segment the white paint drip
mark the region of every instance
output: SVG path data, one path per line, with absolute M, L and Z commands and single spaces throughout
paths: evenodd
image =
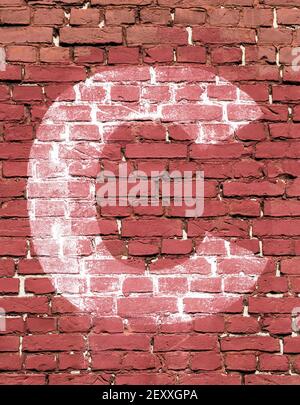
M 153 85 L 157 84 L 156 77 L 156 72 L 155 68 L 151 66 L 149 70 L 150 70 L 150 83 Z
M 241 45 L 240 48 L 242 52 L 242 64 L 240 65 L 245 66 L 246 64 L 246 51 L 245 46 Z
M 277 13 L 277 9 L 275 7 L 273 10 L 273 28 L 277 29 L 278 27 Z
M 55 34 L 57 35 L 53 35 L 53 44 L 57 47 L 59 47 L 60 43 L 60 39 L 59 34 Z
M 192 32 L 192 27 L 188 26 L 190 27 L 186 27 L 186 30 L 188 34 L 188 43 L 189 45 L 193 45 Z

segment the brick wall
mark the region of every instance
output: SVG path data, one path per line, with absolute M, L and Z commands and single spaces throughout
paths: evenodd
M 300 8 L 299 0 L 49 0 L 42 1 L 0 0 L 0 44 L 5 51 L 5 62 L 0 71 L 0 155 L 1 163 L 0 200 L 0 384 L 300 384 L 299 292 L 300 210 L 298 173 L 300 154 L 299 70 L 293 64 L 298 60 Z M 186 214 L 185 207 L 171 206 L 140 207 L 132 206 L 99 208 L 95 202 L 96 177 L 102 167 L 114 172 L 124 160 L 132 168 L 145 171 L 178 169 L 204 172 L 204 213 L 198 219 Z

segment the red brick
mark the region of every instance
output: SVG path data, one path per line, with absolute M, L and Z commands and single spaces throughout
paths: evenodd
M 2 373 L 0 377 L 0 384 L 13 385 L 44 385 L 46 381 L 46 376 L 43 374 L 32 374 L 28 373 L 26 374 Z
M 300 79 L 299 72 L 294 69 L 294 67 L 287 66 L 284 68 L 283 75 L 283 81 L 286 82 L 296 82 L 296 83 L 300 81 Z
M 91 0 L 92 5 L 99 5 L 97 4 L 104 5 L 118 5 L 116 6 L 125 5 L 139 5 L 137 6 L 147 5 L 151 3 L 151 0 Z
M 265 195 L 270 196 L 276 196 L 283 195 L 285 190 L 285 186 L 284 182 L 269 182 L 267 181 L 251 183 L 249 182 L 239 182 L 226 182 L 224 185 L 224 196 L 250 196 L 252 195 L 257 196 L 261 196 Z
M 187 45 L 187 33 L 184 28 L 176 27 L 165 27 L 161 26 L 155 27 L 144 25 L 136 26 L 131 27 L 127 28 L 127 41 L 129 45 L 152 44 L 168 44 Z
M 153 292 L 153 284 L 151 278 L 143 277 L 138 277 L 130 278 L 132 277 L 128 277 L 124 280 L 122 288 L 124 295 L 128 295 L 132 293 L 148 293 Z
M 186 336 L 185 334 L 173 334 L 169 336 L 167 335 L 159 335 L 154 337 L 154 352 L 184 351 L 192 351 L 215 350 L 217 343 L 217 336 L 205 334 L 191 335 Z
M 270 133 L 270 137 L 273 139 L 299 139 L 299 132 L 300 124 L 296 123 L 287 123 L 289 124 L 282 123 L 278 123 L 276 124 L 271 124 L 269 125 Z
M 43 333 L 52 332 L 56 330 L 56 320 L 55 318 L 45 317 L 44 318 L 40 317 L 28 317 L 26 321 L 27 328 L 28 332 L 33 333 Z
M 191 361 L 190 366 L 192 370 L 203 370 L 208 371 L 217 370 L 221 368 L 221 355 L 213 352 L 203 352 L 201 353 L 193 354 L 191 357 Z
M 264 371 L 288 371 L 289 369 L 289 363 L 288 358 L 287 356 L 279 355 L 263 354 L 259 356 L 259 370 Z
M 256 358 L 254 354 L 227 354 L 225 357 L 225 368 L 228 370 L 233 371 L 245 371 L 247 372 L 256 370 Z
M 56 367 L 57 363 L 55 355 L 45 354 L 39 354 L 37 355 L 27 355 L 25 361 L 25 365 L 26 369 L 30 370 L 41 371 L 45 371 L 54 370 Z
M 197 42 L 205 43 L 220 44 L 247 43 L 255 43 L 255 31 L 251 29 L 236 28 L 225 28 L 227 29 L 219 28 L 207 28 L 195 27 L 193 30 L 193 40 Z
M 278 24 L 283 25 L 299 25 L 300 21 L 300 19 L 299 14 L 295 12 L 297 10 L 293 8 L 278 8 L 277 11 L 277 20 Z
M 265 61 L 271 63 L 275 63 L 276 59 L 276 51 L 275 47 L 270 45 L 268 46 L 262 46 L 250 45 L 245 47 L 246 57 L 246 62 L 259 62 L 257 61 L 263 62 Z
M 277 316 L 271 317 L 267 317 L 262 320 L 262 329 L 267 331 L 272 334 L 277 335 L 275 334 L 282 335 L 287 335 L 291 333 L 291 330 L 292 324 L 290 316 L 285 317 L 276 315 Z
M 91 71 L 95 74 L 94 79 L 96 82 L 105 82 L 109 81 L 113 82 L 128 81 L 146 81 L 150 80 L 150 72 L 149 67 L 140 66 L 138 67 L 127 66 L 120 69 L 120 67 L 110 67 L 112 66 L 106 67 L 97 67 Z
M 175 106 L 169 105 L 171 106 L 163 106 L 162 111 L 162 119 L 165 121 L 177 121 L 180 119 L 181 121 L 202 120 L 212 121 L 216 120 L 220 120 L 222 112 L 220 107 L 215 105 L 206 106 L 200 105 L 181 105 Z
M 74 61 L 79 64 L 84 63 L 100 63 L 104 61 L 104 50 L 93 47 L 75 47 L 74 50 Z
M 115 28 L 106 27 L 108 28 L 96 28 L 74 27 L 65 27 L 60 30 L 60 39 L 61 43 L 66 44 L 97 44 L 114 43 L 118 44 L 122 43 L 122 33 L 121 28 L 113 27 Z
M 94 26 L 98 26 L 100 22 L 100 18 L 103 18 L 103 13 L 102 16 L 100 10 L 94 9 L 71 9 L 70 20 L 70 24 L 73 25 Z
M 30 9 L 26 7 L 21 7 L 19 8 L 14 8 L 10 9 L 10 8 L 1 9 L 0 12 L 0 20 L 1 24 L 18 25 L 28 25 L 30 22 Z
M 122 224 L 122 235 L 126 237 L 138 236 L 142 237 L 157 236 L 166 236 L 164 237 L 173 236 L 181 236 L 182 232 L 182 224 L 180 220 L 172 220 L 168 219 L 158 220 L 150 220 L 142 219 L 140 220 L 124 220 Z
M 106 277 L 96 278 L 98 277 L 92 277 L 90 283 L 91 281 L 91 285 L 90 287 L 92 292 L 110 292 L 117 291 L 120 289 L 119 280 L 118 278 Z
M 158 254 L 160 249 L 157 243 L 155 245 L 155 241 L 144 240 L 142 241 L 130 241 L 128 245 L 128 251 L 130 255 L 137 256 L 152 256 Z
M 20 197 L 24 196 L 25 187 L 24 180 L 14 179 L 6 179 L 8 180 L 3 180 L 1 184 L 0 185 L 0 196 L 3 197 Z
M 157 45 L 157 46 L 146 48 L 144 48 L 144 62 L 147 63 L 162 62 L 160 63 L 167 62 L 172 62 L 174 57 L 173 53 L 173 49 L 171 46 L 165 45 Z
M 261 277 L 259 280 L 258 285 L 258 289 L 260 292 L 271 293 L 271 292 L 278 293 L 287 292 L 288 286 L 287 279 L 282 277 Z
M 162 242 L 162 253 L 169 254 L 186 254 L 191 253 L 192 249 L 192 242 L 189 240 L 172 240 L 164 239 Z
M 133 24 L 135 21 L 135 10 L 129 8 L 123 7 L 118 9 L 114 8 L 110 9 L 106 9 L 105 14 L 105 18 L 107 25 L 114 25 L 118 26 L 121 24 Z
M 9 277 L 14 275 L 15 269 L 15 264 L 13 260 L 14 259 L 2 258 L 0 261 L 0 276 L 3 277 Z
M 62 63 L 62 64 L 66 63 L 70 63 L 70 54 L 69 49 L 57 47 L 49 47 L 47 48 L 41 48 L 40 51 L 40 60 L 41 62 L 54 63 Z
M 23 347 L 24 351 L 34 352 L 45 351 L 62 351 L 85 350 L 85 342 L 82 335 L 76 334 L 52 334 L 50 335 L 35 335 L 25 336 L 23 340 Z
M 1 294 L 18 294 L 19 290 L 19 281 L 18 279 L 10 278 L 1 278 L 0 281 L 0 290 Z
M 22 367 L 22 357 L 19 355 L 21 354 L 9 353 L 1 353 L 0 356 L 0 366 L 1 370 L 6 371 L 20 370 Z
M 268 336 L 256 336 L 250 337 L 247 336 L 243 337 L 228 337 L 221 339 L 221 351 L 239 351 L 250 350 L 271 352 L 275 352 L 279 351 L 279 340 Z
M 132 374 L 128 373 L 125 375 L 118 375 L 116 379 L 116 384 L 125 385 L 139 384 L 146 385 L 172 385 L 176 382 L 174 376 L 164 373 L 134 373 Z
M 47 97 L 51 100 L 62 101 L 74 101 L 75 99 L 75 93 L 74 89 L 67 84 L 60 84 L 54 83 L 56 84 L 49 84 L 45 86 L 45 93 Z M 50 127 L 52 126 L 43 125 L 41 124 L 39 127 L 38 136 L 43 136 L 43 131 L 42 129 L 46 128 L 48 133 L 52 128 Z M 56 128 L 55 125 L 54 128 Z
M 161 277 L 158 282 L 158 288 L 160 293 L 163 294 L 167 295 L 182 294 L 186 294 L 188 291 L 188 282 L 186 278 L 182 277 Z
M 300 367 L 300 356 L 295 356 L 292 360 L 292 369 L 297 373 L 299 373 Z
M 217 293 L 222 291 L 221 282 L 221 278 L 219 277 L 212 277 L 210 278 L 198 279 L 191 281 L 191 291 L 205 292 L 212 293 Z
M 3 173 L 5 177 L 13 177 L 17 176 L 22 177 L 27 177 L 29 173 L 28 172 L 28 164 L 25 162 L 5 161 L 7 162 L 3 162 Z M 32 132 L 30 131 L 27 132 L 25 127 L 20 126 L 18 131 L 12 132 L 9 131 L 7 137 L 6 135 L 6 140 L 23 140 L 22 137 L 23 135 L 26 140 L 32 139 Z M 13 183 L 15 187 L 18 183 L 17 181 Z M 25 215 L 21 215 L 27 217 L 28 213 Z M 14 216 L 20 216 L 18 215 L 11 215 Z M 5 204 L 3 208 L 6 208 Z M 18 191 L 21 192 L 21 189 Z
M 122 361 L 123 357 L 122 352 L 106 352 L 108 353 L 94 354 L 92 356 L 92 369 L 95 370 L 118 370 L 122 369 Z
M 143 23 L 151 23 L 157 25 L 155 24 L 168 25 L 171 21 L 171 15 L 170 10 L 161 8 L 150 7 L 146 7 L 141 9 L 140 14 L 140 18 Z
M 248 100 L 249 100 L 249 96 L 255 101 L 268 101 L 269 97 L 269 90 L 267 85 L 263 84 L 252 84 L 250 85 L 242 85 L 241 84 L 240 89 L 243 93 L 241 95 L 241 99 Z
M 289 46 L 284 46 L 280 47 L 279 56 L 279 62 L 285 65 L 292 65 L 294 58 L 295 60 L 295 55 L 293 55 L 292 49 L 293 49 L 291 45 Z
M 83 80 L 86 78 L 84 68 L 75 66 L 70 67 L 54 66 L 32 66 L 25 67 L 25 81 L 30 82 L 42 82 L 40 81 L 49 82 L 69 82 Z
M 237 374 L 226 374 L 219 372 L 213 372 L 215 373 L 207 372 L 208 373 L 202 372 L 204 373 L 194 374 L 185 373 L 180 379 L 180 384 L 187 385 L 191 384 L 192 385 L 241 385 L 241 376 Z
M 282 239 L 264 239 L 263 242 L 263 253 L 266 255 L 280 256 L 284 255 L 293 254 L 295 253 L 295 248 L 293 242 L 288 240 Z
M 187 147 L 184 145 L 177 145 L 173 144 L 169 145 L 165 143 L 156 144 L 152 145 L 150 150 L 147 145 L 137 144 L 136 145 L 132 144 L 127 145 L 125 154 L 129 158 L 137 159 L 138 158 L 180 158 L 186 157 L 187 153 Z
M 170 352 L 172 353 L 167 353 L 164 355 L 165 363 L 167 368 L 173 370 L 183 370 L 187 368 L 189 359 L 189 355 L 188 353 L 180 352 Z
M 120 64 L 124 63 L 129 64 L 135 64 L 139 63 L 139 48 L 137 47 L 129 47 L 117 46 L 119 47 L 109 48 L 108 53 L 108 63 L 115 64 Z
M 12 94 L 12 98 L 17 101 L 40 101 L 43 99 L 42 88 L 38 86 L 14 86 Z
M 228 318 L 226 322 L 226 328 L 229 333 L 246 334 L 253 334 L 258 332 L 259 330 L 259 326 L 258 322 L 255 318 L 251 317 L 247 317 L 236 315 Z
M 83 353 L 59 353 L 58 356 L 58 365 L 60 370 L 74 369 L 78 370 L 79 369 L 86 369 L 87 365 L 87 362 L 85 358 Z
M 239 12 L 238 10 L 222 8 L 220 9 L 212 9 L 209 13 L 209 21 L 210 25 L 215 26 L 237 26 L 239 21 Z
M 114 101 L 124 101 L 129 102 L 138 101 L 140 97 L 140 90 L 138 86 L 115 85 L 114 85 L 111 89 L 111 100 Z
M 224 321 L 223 317 L 220 315 L 209 315 L 205 316 L 201 316 L 196 318 L 193 323 L 193 327 L 196 332 L 208 332 L 210 333 L 223 332 L 225 328 Z
M 82 332 L 88 332 L 91 327 L 91 321 L 90 316 L 86 315 L 81 315 L 83 316 L 61 316 L 58 321 L 58 327 L 59 331 L 67 333 Z
M 0 336 L 0 352 L 18 352 L 19 350 L 20 338 L 17 336 Z
M 206 15 L 204 11 L 197 10 L 193 10 L 177 8 L 175 10 L 175 24 L 181 24 L 186 25 L 184 24 L 193 25 L 200 25 L 204 24 L 206 17 Z
M 251 297 L 249 300 L 249 313 L 266 313 L 270 314 L 275 313 L 280 314 L 289 313 L 293 312 L 291 311 L 300 304 L 300 299 L 292 297 L 282 298 L 255 297 Z
M 268 8 L 255 9 L 249 8 L 244 8 L 242 12 L 242 22 L 243 26 L 248 27 L 267 26 L 272 27 L 273 25 L 273 14 L 272 9 Z
M 243 145 L 237 143 L 235 144 L 227 144 L 221 145 L 223 144 L 217 145 L 203 144 L 191 145 L 190 157 L 194 159 L 219 159 L 220 157 L 224 159 L 236 158 L 240 158 L 243 152 Z
M 118 298 L 118 313 L 120 316 L 129 317 L 140 315 L 162 313 L 167 313 L 165 312 L 175 313 L 178 311 L 176 298 L 170 297 L 162 297 L 141 297 L 133 298 L 129 297 L 125 298 Z
M 157 103 L 169 101 L 171 96 L 170 90 L 168 86 L 161 86 L 156 85 L 152 86 L 148 86 L 143 88 L 142 98 L 148 100 L 152 103 Z M 160 131 L 158 125 L 154 128 L 150 126 L 147 126 L 144 124 L 139 131 L 143 132 L 142 137 L 146 139 L 161 140 L 166 140 L 166 130 L 162 126 Z
M 258 43 L 261 44 L 268 44 L 266 45 L 273 44 L 277 45 L 284 44 L 282 45 L 290 44 L 292 40 L 292 33 L 289 29 L 279 28 L 275 29 L 271 28 L 260 28 L 258 31 Z
M 53 284 L 50 279 L 44 278 L 27 278 L 25 281 L 25 291 L 30 293 L 39 294 L 47 294 L 54 293 L 55 291 Z
M 0 5 L 3 6 L 20 6 L 24 5 L 24 1 L 22 0 L 0 0 Z
M 35 47 L 29 46 L 15 46 L 11 45 L 11 46 L 6 47 L 6 59 L 7 61 L 16 62 L 35 62 L 37 58 L 37 50 Z
M 1 103 L 0 106 L 0 119 L 3 120 L 10 121 L 14 121 L 22 119 L 24 116 L 24 107 L 20 105 L 6 104 Z
M 43 26 L 47 25 L 54 26 L 59 26 L 63 24 L 65 16 L 64 15 L 64 9 L 52 8 L 46 7 L 48 8 L 38 8 L 34 10 L 33 19 L 33 24 L 35 25 L 39 25 Z
M 0 307 L 4 308 L 7 313 L 24 313 L 41 314 L 47 314 L 49 309 L 48 305 L 48 301 L 47 297 L 0 297 Z
M 39 28 L 35 27 L 17 28 L 12 28 L 0 28 L 0 34 L 3 43 L 8 44 L 12 43 L 16 44 L 21 43 L 19 44 L 26 43 L 52 43 L 52 29 L 47 27 Z
M 200 46 L 181 46 L 177 48 L 177 61 L 179 62 L 200 63 L 205 63 L 206 61 L 206 50 L 204 47 Z
M 136 370 L 142 370 L 155 369 L 159 364 L 159 360 L 157 357 L 150 353 L 137 353 L 131 352 L 133 353 L 128 353 L 124 358 L 122 362 L 122 367 L 131 370 L 131 369 Z
M 122 333 L 123 331 L 123 323 L 121 318 L 117 317 L 111 317 L 107 316 L 109 317 L 97 318 L 94 321 L 93 328 L 93 332 L 96 333 Z
M 294 337 L 288 337 L 284 338 L 284 353 L 300 353 L 300 337 L 298 336 Z
M 237 97 L 237 92 L 235 88 L 233 86 L 229 85 L 218 85 L 212 84 L 208 86 L 207 90 L 207 94 L 209 98 L 218 99 L 224 101 L 225 99 L 228 100 L 235 100 Z
M 230 63 L 241 62 L 242 60 L 242 52 L 240 48 L 228 47 L 219 47 L 212 49 L 211 54 L 212 62 L 217 64 L 224 63 Z
M 232 298 L 224 297 L 216 297 L 212 298 L 184 298 L 183 302 L 184 304 L 185 312 L 192 313 L 209 313 L 230 312 L 240 312 L 242 309 L 242 303 L 241 299 Z
M 255 64 L 247 66 L 239 66 L 237 67 L 233 65 L 220 66 L 219 71 L 219 75 L 224 78 L 231 81 L 256 81 L 275 80 L 275 81 L 279 79 L 279 72 L 277 67 L 259 64 Z
M 116 334 L 112 335 L 89 335 L 89 342 L 91 350 L 95 351 L 118 350 L 130 350 L 149 351 L 150 347 L 150 337 L 146 335 L 142 334 L 133 334 L 129 335 L 121 334 Z
M 188 224 L 188 236 L 204 236 L 208 232 L 213 232 L 211 231 L 217 232 L 218 237 L 224 236 L 228 236 L 245 237 L 248 233 L 247 234 L 248 227 L 246 221 L 232 220 L 226 220 L 226 225 L 222 219 L 222 221 L 218 220 L 190 220 Z

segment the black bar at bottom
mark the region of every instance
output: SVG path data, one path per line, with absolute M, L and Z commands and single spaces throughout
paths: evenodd
M 107 401 L 121 401 L 130 404 L 140 403 L 149 400 L 155 401 L 168 400 L 190 400 L 207 401 L 222 401 L 222 403 L 233 402 L 237 402 L 244 401 L 248 399 L 253 400 L 259 399 L 259 403 L 264 400 L 269 402 L 274 399 L 278 402 L 289 398 L 298 397 L 300 390 L 299 386 L 221 386 L 124 386 L 94 386 L 82 386 L 75 385 L 71 386 L 0 386 L 0 400 L 4 405 L 4 400 L 11 401 L 18 400 L 26 404 L 38 403 L 44 405 L 43 401 L 47 402 L 52 401 L 56 403 L 69 403 L 72 401 L 86 405 L 91 405 L 99 403 L 103 404 Z

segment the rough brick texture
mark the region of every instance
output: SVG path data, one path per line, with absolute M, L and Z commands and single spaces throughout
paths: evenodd
M 300 45 L 300 8 L 298 0 L 219 0 L 138 0 L 46 1 L 0 0 L 0 45 L 5 49 L 6 63 L 0 70 L 0 313 L 6 311 L 5 324 L 0 331 L 0 384 L 272 384 L 300 384 L 300 201 L 299 163 L 300 159 L 300 72 L 293 69 L 294 49 Z M 198 219 L 186 214 L 186 208 L 175 205 L 98 207 L 95 202 L 96 177 L 101 167 L 115 173 L 118 164 L 126 161 L 131 168 L 148 173 L 152 170 L 202 170 L 204 174 L 204 212 Z

